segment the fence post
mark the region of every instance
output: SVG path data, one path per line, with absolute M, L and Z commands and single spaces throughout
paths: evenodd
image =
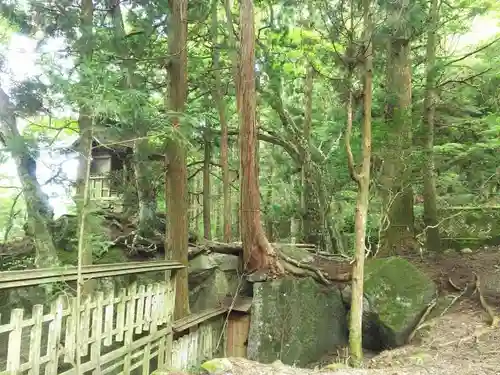
M 7 371 L 11 371 L 17 373 L 19 369 L 20 365 L 21 349 L 22 333 L 23 309 L 15 309 L 11 311 L 10 323 L 13 327 L 13 328 L 9 335 L 8 347 L 7 364 Z

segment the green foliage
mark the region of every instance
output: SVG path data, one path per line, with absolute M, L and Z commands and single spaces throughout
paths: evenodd
M 122 7 L 126 37 L 117 38 L 104 1 L 94 1 L 96 9 L 89 43 L 93 46 L 91 58 L 81 59 L 82 42 L 79 32 L 81 17 L 80 2 L 69 0 L 49 4 L 45 1 L 27 0 L 20 6 L 16 1 L 2 2 L 0 9 L 0 43 L 4 44 L 13 29 L 32 36 L 37 30 L 45 35 L 39 44 L 39 65 L 43 73 L 40 77 L 16 83 L 10 93 L 20 116 L 29 119 L 23 133 L 33 155 L 38 156 L 42 146 L 55 149 L 56 140 L 73 138 L 79 131 L 77 115 L 82 107 L 90 110 L 96 136 L 122 140 L 149 137 L 149 152 L 163 153 L 164 141 L 171 136 L 182 139 L 188 151 L 190 186 L 193 203 L 199 196 L 201 185 L 198 161 L 203 160 L 204 128 L 208 123 L 212 130 L 213 162 L 217 163 L 220 156 L 219 116 L 213 97 L 214 75 L 211 57 L 215 47 L 220 55 L 220 70 L 233 151 L 238 145 L 235 135 L 238 124 L 229 37 L 224 11 L 220 5 L 217 44 L 213 43 L 210 31 L 210 2 L 197 1 L 189 4 L 188 93 L 186 110 L 180 115 L 165 110 L 165 96 L 169 92 L 166 71 L 170 62 L 166 52 L 168 44 L 168 11 L 165 1 L 135 2 Z M 303 190 L 301 179 L 305 94 L 305 75 L 310 66 L 315 70 L 312 107 L 311 157 L 315 172 L 315 197 L 320 198 L 327 217 L 344 237 L 347 251 L 352 251 L 356 187 L 349 174 L 344 142 L 347 90 L 345 56 L 349 49 L 349 19 L 351 12 L 343 2 L 314 2 L 280 1 L 256 1 L 258 120 L 259 132 L 268 138 L 259 144 L 260 179 L 263 219 L 273 224 L 282 240 L 290 235 L 290 217 L 301 217 L 300 197 Z M 484 0 L 453 0 L 442 3 L 438 62 L 434 68 L 437 78 L 437 102 L 435 148 L 439 207 L 498 204 L 498 174 L 500 139 L 500 43 L 495 44 L 460 61 L 455 61 L 473 49 L 452 48 L 453 40 L 469 31 L 473 15 L 492 16 L 498 9 L 496 2 Z M 385 116 L 387 96 L 386 83 L 387 59 L 386 42 L 391 32 L 410 39 L 412 49 L 413 117 L 412 184 L 417 197 L 422 191 L 421 171 L 422 149 L 419 132 L 425 83 L 425 34 L 428 23 L 428 1 L 409 2 L 403 17 L 388 17 L 401 3 L 381 0 L 373 3 L 377 27 L 374 37 L 373 152 L 372 184 L 367 236 L 372 244 L 376 243 L 385 214 L 382 205 L 379 180 L 389 129 Z M 358 68 L 351 84 L 355 97 L 352 148 L 355 160 L 360 160 L 362 111 L 361 80 Z M 478 216 L 474 229 L 462 215 L 444 220 L 443 229 L 446 236 L 457 237 L 464 226 L 470 226 L 470 234 L 482 238 L 494 236 L 495 229 L 480 225 Z M 165 210 L 163 180 L 164 164 L 151 162 L 148 172 L 156 189 L 159 210 Z M 97 258 L 105 257 L 111 251 L 97 224 L 90 231 Z M 222 206 L 219 166 L 212 167 L 212 207 Z M 0 197 L 0 229 L 8 225 L 14 194 Z M 356 45 L 361 45 L 361 13 L 355 8 L 352 35 Z M 21 235 L 24 213 L 21 201 L 14 211 L 19 212 L 9 236 Z M 57 37 L 62 41 L 58 51 L 43 48 Z M 171 119 L 174 114 L 182 117 L 182 127 L 172 130 Z M 417 226 L 422 229 L 422 205 L 415 204 Z M 233 204 L 239 200 L 238 182 L 234 181 L 232 190 Z M 237 152 L 232 152 L 231 169 L 239 169 Z M 200 218 L 198 207 L 192 207 L 192 222 Z M 235 3 L 232 17 L 239 19 Z M 214 230 L 218 223 L 212 218 Z M 74 249 L 75 242 L 66 245 Z

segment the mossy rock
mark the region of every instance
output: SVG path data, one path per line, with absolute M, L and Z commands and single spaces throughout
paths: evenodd
M 345 344 L 347 339 L 346 322 L 346 313 L 339 291 L 334 288 L 326 288 L 318 284 L 311 278 L 304 278 L 300 279 L 289 277 L 282 279 L 254 284 L 251 317 L 251 324 L 249 333 L 247 354 L 249 359 L 264 363 L 271 363 L 277 359 L 281 360 L 284 364 L 302 366 L 318 360 L 337 346 Z
M 217 358 L 204 362 L 201 366 L 201 368 L 211 375 L 220 375 L 225 374 L 232 370 L 232 365 L 230 361 L 226 358 Z
M 430 303 L 436 295 L 436 286 L 430 278 L 405 259 L 397 257 L 374 259 L 367 261 L 365 268 L 365 281 L 364 286 L 365 296 L 369 302 L 369 309 L 365 312 L 363 328 L 363 342 L 366 349 L 381 350 L 400 346 L 405 344 L 407 338 Z

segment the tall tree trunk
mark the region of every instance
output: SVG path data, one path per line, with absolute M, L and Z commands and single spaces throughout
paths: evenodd
M 435 92 L 436 62 L 436 34 L 439 16 L 438 0 L 432 0 L 429 16 L 427 47 L 426 56 L 427 60 L 426 75 L 426 84 L 424 104 L 423 132 L 425 141 L 424 146 L 424 163 L 423 174 L 424 196 L 424 217 L 426 241 L 426 246 L 427 250 L 436 252 L 441 250 L 441 243 L 438 225 L 438 215 L 436 199 L 435 172 L 433 149 L 434 143 L 434 126 L 436 93 Z
M 84 202 L 84 194 L 87 165 L 87 155 L 90 155 L 93 142 L 92 130 L 93 124 L 91 108 L 86 104 L 82 102 L 79 106 L 79 113 L 78 122 L 80 134 L 79 143 L 79 164 L 77 173 L 76 190 L 76 201 L 79 214 L 80 226 L 83 226 L 88 231 L 91 225 L 90 215 L 83 209 L 87 202 Z M 93 53 L 93 16 L 94 8 L 92 0 L 82 0 L 81 7 L 81 11 L 80 30 L 81 36 L 78 42 L 78 48 L 80 63 L 85 64 L 91 61 Z M 92 264 L 92 247 L 90 241 L 86 241 L 83 247 L 82 262 L 83 266 Z M 95 283 L 91 281 L 86 283 L 85 291 L 90 292 L 93 288 Z M 85 84 L 86 78 L 84 73 L 81 80 Z
M 137 195 L 138 208 L 138 234 L 143 237 L 148 237 L 154 235 L 154 229 L 156 225 L 157 198 L 154 186 L 151 182 L 151 175 L 149 153 L 149 142 L 146 137 L 147 133 L 147 127 L 140 123 L 140 118 L 133 118 L 134 122 L 137 138 L 134 142 L 133 147 L 133 165 Z M 122 68 L 126 76 L 125 87 L 129 89 L 137 89 L 138 84 L 135 72 L 136 68 L 135 60 L 126 58 L 130 55 L 124 43 L 126 36 L 120 4 L 113 0 L 108 0 L 108 5 L 111 10 L 111 15 L 114 28 L 116 49 L 123 59 Z
M 384 165 L 382 175 L 383 195 L 385 211 L 389 224 L 387 228 L 382 234 L 382 252 L 387 253 L 397 252 L 402 249 L 414 246 L 414 222 L 411 155 L 412 145 L 412 96 L 411 73 L 410 44 L 405 17 L 408 11 L 407 6 L 401 2 L 396 2 L 389 5 L 389 19 L 393 23 L 392 30 L 388 45 L 386 112 L 386 121 L 388 128 L 388 139 L 385 149 Z
M 212 31 L 213 53 L 214 87 L 213 96 L 217 106 L 221 128 L 220 163 L 222 168 L 223 198 L 223 242 L 230 242 L 231 238 L 231 203 L 230 196 L 229 173 L 228 142 L 228 128 L 226 110 L 226 104 L 222 96 L 221 88 L 220 61 L 218 39 L 218 0 L 212 1 Z
M 235 87 L 237 93 L 239 84 L 239 67 L 238 54 L 235 35 L 234 36 L 233 21 L 231 7 L 231 0 L 224 0 L 224 5 L 226 17 L 226 23 L 228 35 L 228 51 L 231 63 L 231 68 Z M 236 99 L 237 109 L 239 112 L 240 106 L 240 97 L 236 94 Z
M 266 204 L 267 208 L 266 219 L 266 234 L 270 242 L 275 240 L 274 222 L 274 218 L 272 214 L 273 200 L 273 188 L 275 171 L 273 163 L 270 163 L 269 168 L 268 175 L 269 181 L 267 185 Z M 272 155 L 274 148 L 272 145 L 269 149 L 270 154 Z
M 137 194 L 138 202 L 138 223 L 137 227 L 139 235 L 146 238 L 154 234 L 157 223 L 157 218 L 156 214 L 157 210 L 157 195 L 151 180 L 149 153 L 149 145 L 147 140 L 136 140 L 133 147 L 134 159 L 134 170 Z
M 261 220 L 259 186 L 256 164 L 256 143 L 257 139 L 256 128 L 256 103 L 255 80 L 255 41 L 253 0 L 242 0 L 240 4 L 240 22 L 241 28 L 239 82 L 237 93 L 239 97 L 240 109 L 240 156 L 241 178 L 240 196 L 241 206 L 241 227 L 245 269 L 249 272 L 256 270 L 267 270 L 272 273 L 279 274 L 283 273 L 283 269 L 274 250 L 267 239 L 263 230 Z
M 351 174 L 358 185 L 358 192 L 356 204 L 355 225 L 355 256 L 353 269 L 350 320 L 349 348 L 353 366 L 360 366 L 363 358 L 362 343 L 363 290 L 366 228 L 368 207 L 370 178 L 371 150 L 371 118 L 372 96 L 372 41 L 372 23 L 371 0 L 363 0 L 364 38 L 364 80 L 362 140 L 362 163 L 359 175 L 355 170 L 353 158 L 350 146 L 350 135 L 352 128 L 352 120 L 348 125 L 348 133 L 346 137 L 346 144 L 350 170 Z M 350 101 L 352 104 L 352 92 L 350 92 Z
M 212 151 L 211 132 L 210 127 L 208 121 L 205 126 L 204 133 L 204 154 L 203 177 L 203 218 L 204 238 L 211 241 L 211 180 L 210 176 L 211 170 L 211 157 Z
M 303 162 L 301 174 L 302 186 L 301 201 L 303 240 L 307 243 L 318 245 L 322 245 L 323 229 L 326 226 L 322 219 L 319 204 L 319 196 L 318 192 L 315 188 L 315 179 L 314 177 L 311 156 L 311 136 L 312 118 L 313 88 L 314 68 L 308 67 L 306 76 L 304 93 L 305 101 L 305 115 L 303 129 L 304 145 L 303 154 L 301 158 Z
M 53 211 L 49 203 L 48 197 L 42 190 L 36 176 L 36 161 L 33 157 L 23 136 L 19 133 L 16 122 L 16 117 L 14 109 L 7 94 L 0 87 L 0 144 L 4 144 L 7 149 L 11 154 L 16 163 L 17 173 L 21 183 L 23 195 L 25 200 L 28 217 L 28 232 L 34 239 L 36 252 L 35 265 L 38 267 L 52 267 L 57 266 L 59 262 L 50 229 L 50 223 L 53 217 Z
M 168 239 L 166 257 L 180 261 L 186 268 L 177 271 L 174 319 L 179 319 L 189 314 L 188 265 L 188 213 L 187 168 L 185 147 L 175 135 L 166 141 L 166 160 L 167 164 L 166 183 L 166 200 L 168 204 L 168 222 L 167 235 Z M 170 10 L 168 43 L 170 60 L 168 65 L 169 81 L 169 88 L 168 97 L 170 110 L 176 113 L 183 112 L 187 95 L 187 0 L 168 0 Z M 172 125 L 174 129 L 179 129 L 181 119 L 175 115 L 172 119 Z

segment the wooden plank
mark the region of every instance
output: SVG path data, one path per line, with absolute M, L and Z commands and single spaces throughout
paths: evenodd
M 141 334 L 142 332 L 143 320 L 144 313 L 145 293 L 145 289 L 144 285 L 140 285 L 138 291 L 138 298 L 136 316 L 135 329 L 135 333 L 137 334 Z
M 149 331 L 151 323 L 152 302 L 153 292 L 153 286 L 152 284 L 148 284 L 146 288 L 145 300 L 144 311 L 144 318 L 143 330 L 148 331 Z
M 113 329 L 114 307 L 114 293 L 112 289 L 107 298 L 107 302 L 105 307 L 104 328 L 104 346 L 109 346 L 112 344 L 113 340 L 112 341 L 113 335 L 112 336 Z
M 126 327 L 124 342 L 124 347 L 130 347 L 133 339 L 134 322 L 135 316 L 136 294 L 137 287 L 135 283 L 130 285 L 128 289 L 128 295 L 129 299 L 127 302 Z M 129 374 L 131 370 L 131 353 L 127 352 L 124 361 L 123 374 Z
M 159 306 L 159 301 L 163 292 L 161 286 L 161 284 L 157 283 L 155 283 L 153 287 L 151 306 L 151 319 L 150 332 L 155 332 L 159 323 L 161 311 L 161 306 Z
M 57 267 L 59 268 L 37 269 L 18 271 L 5 271 L 0 273 L 0 289 L 16 287 L 23 287 L 31 285 L 37 285 L 50 282 L 61 281 L 72 281 L 77 279 L 77 267 Z M 129 274 L 180 269 L 184 267 L 181 263 L 174 261 L 155 261 L 151 262 L 132 262 L 98 265 L 82 266 L 82 277 L 86 280 L 94 278 L 115 276 Z
M 93 368 L 92 375 L 100 375 L 101 373 L 100 369 L 101 363 L 100 359 L 101 359 L 102 330 L 103 326 L 103 307 L 104 297 L 103 292 L 96 292 L 96 307 L 93 312 L 92 323 L 92 336 L 93 342 L 91 343 L 90 354 L 90 360 L 92 364 Z
M 184 331 L 194 326 L 204 322 L 214 317 L 227 313 L 228 309 L 227 307 L 220 307 L 218 308 L 210 309 L 194 314 L 192 314 L 186 317 L 176 321 L 175 320 L 172 327 L 175 333 L 179 333 Z
M 91 299 L 87 296 L 84 301 L 82 314 L 81 317 L 81 322 L 82 328 L 79 336 L 81 341 L 80 344 L 81 356 L 87 356 L 89 348 L 89 338 L 91 333 L 90 330 L 91 324 L 90 326 L 91 316 Z
M 69 305 L 71 309 L 71 315 L 66 319 L 65 339 L 64 344 L 65 342 L 64 363 L 75 363 L 76 341 L 76 330 L 79 328 L 75 327 L 77 316 L 77 298 L 71 298 Z
M 45 367 L 45 375 L 57 375 L 60 341 L 62 320 L 63 302 L 62 297 L 60 297 L 52 303 L 51 308 L 51 312 L 54 316 L 53 320 L 49 323 L 49 327 L 47 345 L 47 349 L 48 361 Z
M 223 300 L 222 305 L 231 311 L 245 312 L 249 312 L 251 308 L 253 299 L 252 297 L 248 297 L 238 296 L 236 297 L 228 297 Z
M 12 373 L 16 374 L 19 370 L 21 363 L 20 359 L 21 355 L 22 329 L 22 323 L 24 311 L 23 309 L 12 309 L 10 319 L 10 324 L 12 325 L 12 329 L 9 335 L 8 344 L 7 363 L 6 368 L 7 372 L 11 371 Z
M 42 327 L 43 317 L 43 305 L 38 304 L 33 306 L 32 313 L 32 318 L 35 322 L 31 328 L 30 337 L 30 342 L 29 363 L 31 364 L 31 368 L 28 373 L 28 375 L 39 375 L 40 371 L 41 344 L 42 338 L 42 333 L 43 325 Z
M 116 323 L 117 333 L 115 338 L 117 342 L 122 342 L 123 340 L 124 333 L 125 327 L 125 322 L 126 300 L 127 296 L 126 293 L 126 289 L 122 288 L 119 293 L 119 301 L 117 307 L 117 321 Z
M 166 278 L 165 291 L 163 297 L 164 306 L 162 310 L 163 314 L 164 324 L 165 322 L 170 333 L 166 336 L 165 351 L 165 366 L 168 367 L 171 365 L 173 352 L 172 351 L 173 335 L 173 331 L 172 326 L 174 306 L 175 302 L 176 285 L 176 281 L 175 276 L 171 274 Z

